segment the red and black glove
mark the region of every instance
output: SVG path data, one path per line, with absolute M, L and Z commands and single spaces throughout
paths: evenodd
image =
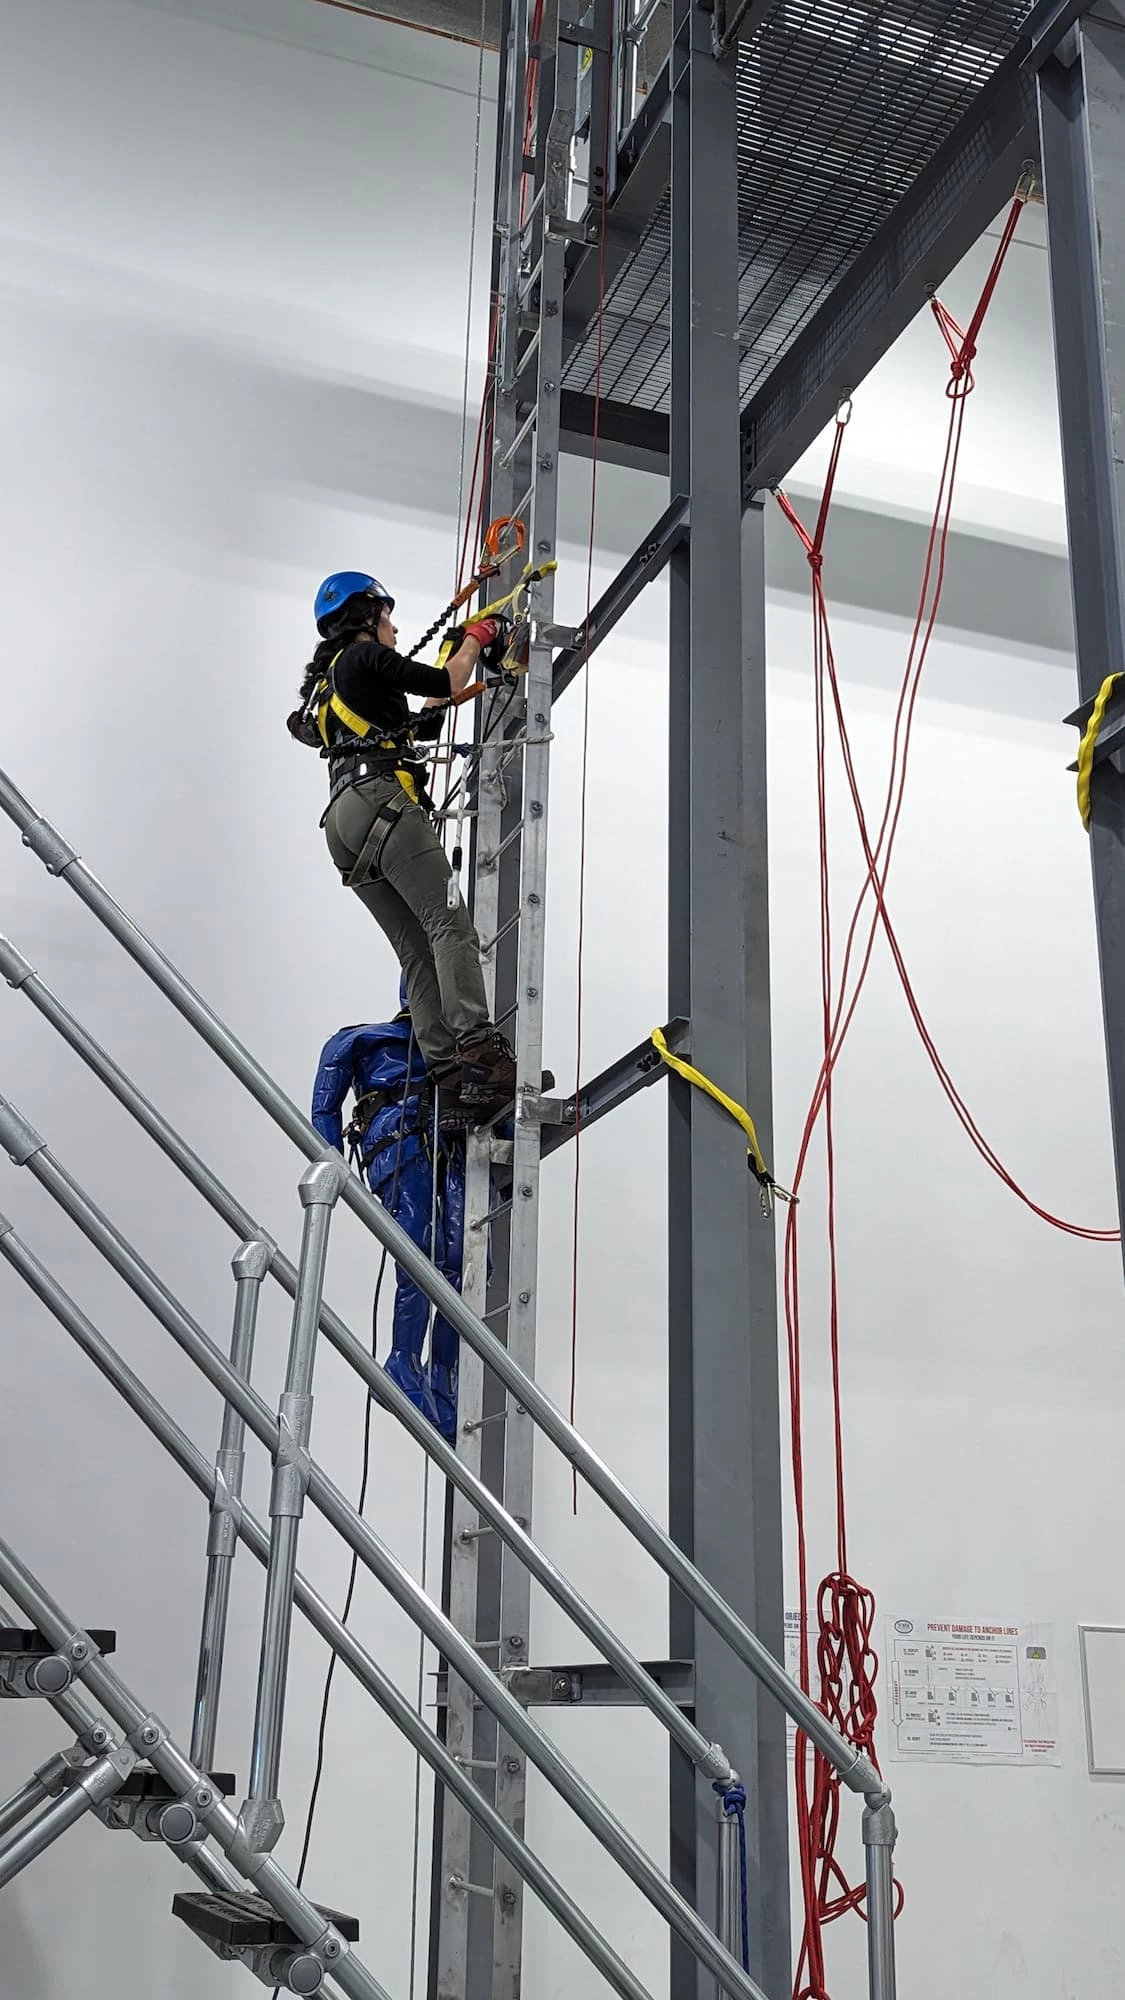
M 476 640 L 483 654 L 489 650 L 503 631 L 503 621 L 496 617 L 487 617 L 468 624 L 464 628 L 464 636 Z
M 465 626 L 465 636 L 476 640 L 481 649 L 481 658 L 486 667 L 498 672 L 502 666 L 507 648 L 509 632 L 508 621 L 500 617 L 486 617 Z

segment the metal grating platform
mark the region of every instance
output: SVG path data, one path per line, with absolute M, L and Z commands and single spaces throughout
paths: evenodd
M 1025 0 L 776 0 L 738 56 L 740 273 L 741 387 L 744 406 L 916 183 L 1015 46 L 1035 9 Z M 670 201 L 666 191 L 633 250 L 607 291 L 601 373 L 602 399 L 648 411 L 667 409 L 670 383 Z M 593 393 L 597 362 L 596 337 L 591 326 L 569 355 L 564 380 L 569 391 Z

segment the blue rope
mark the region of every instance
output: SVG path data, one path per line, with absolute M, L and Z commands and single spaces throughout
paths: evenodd
M 728 1818 L 735 1817 L 738 1823 L 741 1911 L 742 1966 L 745 1973 L 750 1974 L 750 1952 L 747 1843 L 745 1822 L 746 1792 L 741 1782 L 729 1786 L 718 1780 L 712 1787 L 721 1798 L 724 1812 Z

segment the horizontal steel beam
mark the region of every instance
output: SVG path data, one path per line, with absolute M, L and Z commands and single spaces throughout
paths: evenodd
M 576 631 L 572 643 L 556 656 L 553 667 L 553 701 L 557 700 L 585 665 L 588 658 L 614 628 L 649 582 L 662 571 L 674 551 L 690 533 L 690 501 L 682 495 L 672 501 L 643 544 L 629 557 L 591 611 L 589 617 Z
M 601 1661 L 572 1666 L 532 1667 L 513 1669 L 504 1676 L 512 1694 L 525 1706 L 570 1706 L 639 1707 L 637 1695 L 613 1669 Z M 695 1703 L 695 1679 L 692 1661 L 646 1662 L 645 1670 L 679 1707 L 690 1709 Z M 438 1673 L 437 1706 L 442 1706 L 445 1696 L 446 1675 Z
M 560 397 L 560 446 L 574 456 L 591 457 L 596 431 L 599 461 L 666 477 L 668 470 L 668 419 L 665 413 L 641 409 L 603 398 L 598 404 L 593 396 L 564 388 Z
M 541 1155 L 546 1156 L 615 1109 L 666 1073 L 666 1068 L 649 1038 L 628 1052 L 581 1089 L 577 1098 L 545 1104 Z M 679 1016 L 662 1029 L 670 1052 L 683 1056 L 688 1055 L 690 1040 L 690 1023 Z

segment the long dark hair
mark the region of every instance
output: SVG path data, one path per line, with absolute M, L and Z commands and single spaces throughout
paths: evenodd
M 325 678 L 332 660 L 353 635 L 371 626 L 373 622 L 372 602 L 358 596 L 347 601 L 316 648 L 311 660 L 305 668 L 298 696 L 298 707 L 287 717 L 287 727 L 291 735 L 300 742 L 319 747 L 320 739 L 314 719 L 309 714 L 309 701 L 317 684 Z M 381 608 L 376 606 L 375 617 Z

